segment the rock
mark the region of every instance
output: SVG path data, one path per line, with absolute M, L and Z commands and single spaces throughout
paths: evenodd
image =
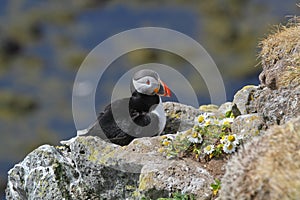
M 278 89 L 289 86 L 296 89 L 300 84 L 300 43 L 300 28 L 299 24 L 288 27 L 281 27 L 278 32 L 272 35 L 269 35 L 266 39 L 261 42 L 262 49 L 260 53 L 261 62 L 263 69 L 259 77 L 261 84 L 265 85 L 271 89 Z
M 213 177 L 203 168 L 201 168 L 198 162 L 190 160 L 166 160 L 158 150 L 161 146 L 161 141 L 160 136 L 151 138 L 140 138 L 133 141 L 130 145 L 122 147 L 117 145 L 105 142 L 97 137 L 87 136 L 85 137 L 78 137 L 68 146 L 58 147 L 54 147 L 47 145 L 42 146 L 30 153 L 24 160 L 9 171 L 8 185 L 6 191 L 7 199 L 98 199 L 139 199 L 144 196 L 148 198 L 165 197 L 169 197 L 172 193 L 177 191 L 188 192 L 201 199 L 209 199 L 211 194 L 210 185 L 213 181 Z
M 74 183 L 75 183 L 79 176 L 79 174 L 73 166 L 69 159 L 65 157 L 58 151 L 54 147 L 47 145 L 43 145 L 32 152 L 20 163 L 14 166 L 14 168 L 9 171 L 8 182 L 6 192 L 6 198 L 15 200 L 22 199 L 68 199 L 72 196 L 69 192 L 69 187 Z
M 226 167 L 226 172 L 221 181 L 222 185 L 221 191 L 219 197 L 220 200 L 231 199 L 255 199 L 259 200 L 268 199 L 299 199 L 300 195 L 300 148 L 299 144 L 300 138 L 300 116 L 299 118 L 294 119 L 282 126 L 276 126 L 272 128 L 264 135 L 245 145 L 245 148 L 238 154 L 229 161 Z
M 213 112 L 213 113 L 217 112 L 218 108 L 218 106 L 213 104 L 208 104 L 210 105 L 201 105 L 199 108 L 200 111 L 205 112 Z
M 153 170 L 153 166 L 148 165 L 142 169 L 142 173 L 140 179 L 139 190 L 147 197 L 151 199 L 157 199 L 160 197 L 166 197 L 170 195 L 170 191 L 174 193 L 177 191 L 181 191 L 182 193 L 193 194 L 202 193 L 196 196 L 200 199 L 211 199 L 211 192 L 210 185 L 214 180 L 209 172 L 199 166 L 199 163 L 195 162 L 171 161 L 172 162 L 160 164 L 155 166 L 155 170 Z
M 248 85 L 250 86 L 245 86 L 234 95 L 233 103 L 236 104 L 237 107 L 241 115 L 248 114 L 254 112 L 255 112 L 255 108 L 254 110 L 251 106 L 250 108 L 251 103 L 254 99 L 254 96 L 255 90 L 256 92 L 259 87 L 258 86 Z
M 166 102 L 164 103 L 163 103 L 165 110 L 167 118 L 166 126 L 164 130 L 165 134 L 174 134 L 178 131 L 182 131 L 187 130 L 193 127 L 194 123 L 194 118 L 202 113 L 200 110 L 193 107 L 178 103 L 174 102 Z
M 254 113 L 253 114 L 241 115 L 236 118 L 233 122 L 231 126 L 233 134 L 235 134 L 243 136 L 244 141 L 251 139 L 254 137 L 259 135 L 261 131 L 266 129 L 265 123 L 262 116 L 260 114 Z
M 250 102 L 250 107 L 254 107 L 257 113 L 259 113 L 262 115 L 267 126 L 270 126 L 276 124 L 283 124 L 292 118 L 300 116 L 300 88 L 292 88 L 289 87 L 285 88 L 281 88 L 277 90 L 272 90 L 268 88 L 264 88 L 256 91 L 253 95 L 254 96 L 254 100 Z
M 223 104 L 222 104 L 217 111 L 220 115 L 228 117 L 230 117 L 230 115 L 233 115 L 231 116 L 236 117 L 240 115 L 241 115 L 241 114 L 235 103 L 231 102 L 227 102 Z M 231 112 L 229 116 L 227 116 L 229 113 L 227 112 Z

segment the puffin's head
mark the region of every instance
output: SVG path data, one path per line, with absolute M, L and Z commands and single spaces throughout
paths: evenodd
M 171 92 L 167 85 L 163 82 L 161 81 L 159 76 L 155 71 L 147 69 L 143 69 L 135 73 L 132 80 L 132 85 L 137 92 L 148 95 L 153 95 L 157 94 L 158 95 L 170 97 L 171 96 Z

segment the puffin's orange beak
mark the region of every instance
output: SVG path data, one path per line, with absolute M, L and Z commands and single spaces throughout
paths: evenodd
M 158 88 L 155 90 L 153 91 L 156 93 L 161 96 L 170 97 L 171 95 L 171 90 L 169 88 L 164 82 L 160 81 L 160 88 Z

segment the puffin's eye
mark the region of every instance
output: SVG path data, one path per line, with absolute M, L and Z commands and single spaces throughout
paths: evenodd
M 150 85 L 150 81 L 148 79 L 146 82 L 147 85 Z

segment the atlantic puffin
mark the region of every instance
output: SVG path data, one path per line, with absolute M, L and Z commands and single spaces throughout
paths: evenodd
M 88 129 L 82 130 L 77 132 L 77 135 L 87 135 L 98 136 L 103 139 L 122 146 L 127 145 L 135 138 L 150 136 L 159 135 L 163 132 L 166 122 L 166 118 L 160 95 L 161 96 L 171 97 L 171 91 L 167 85 L 162 81 L 160 79 L 159 75 L 155 71 L 148 69 L 144 69 L 135 73 L 132 79 L 130 87 L 131 93 L 131 97 L 120 99 L 113 102 L 105 107 L 104 111 L 99 113 L 97 120 Z

